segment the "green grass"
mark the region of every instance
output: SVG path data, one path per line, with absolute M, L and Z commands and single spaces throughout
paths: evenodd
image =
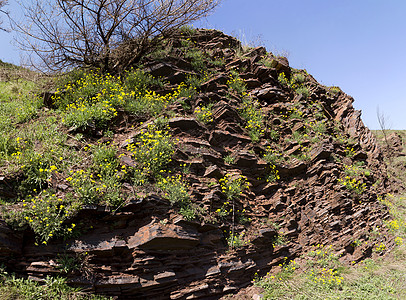
M 70 300 L 83 300 L 87 299 L 100 300 L 112 299 L 110 297 L 98 296 L 86 294 L 77 289 L 67 286 L 66 279 L 59 277 L 46 277 L 43 285 L 31 280 L 20 278 L 7 274 L 4 270 L 0 270 L 0 300 L 7 300 L 11 299 L 20 300 L 30 299 L 43 300 L 51 300 L 55 299 Z

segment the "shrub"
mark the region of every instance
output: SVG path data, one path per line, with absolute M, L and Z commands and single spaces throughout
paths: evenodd
M 23 201 L 23 205 L 24 209 L 22 215 L 26 224 L 33 230 L 38 241 L 45 244 L 52 238 L 64 237 L 65 238 L 71 236 L 76 225 L 74 224 L 66 224 L 66 221 L 74 215 L 78 208 L 78 204 L 70 202 L 58 197 L 54 194 L 50 194 L 49 192 L 46 192 L 40 196 L 37 196 L 27 201 Z

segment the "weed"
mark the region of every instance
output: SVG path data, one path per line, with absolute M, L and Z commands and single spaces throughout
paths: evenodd
M 333 86 L 329 88 L 328 91 L 334 95 L 339 94 L 337 93 L 341 92 L 341 89 L 340 88 L 336 86 Z
M 180 208 L 179 212 L 186 220 L 191 221 L 195 219 L 196 219 L 196 211 L 192 206 L 188 205 L 184 205 L 184 206 Z
M 224 157 L 224 161 L 225 163 L 230 165 L 234 164 L 235 160 L 235 156 L 234 156 L 230 154 Z
M 353 157 L 356 155 L 356 152 L 353 147 L 351 147 L 347 146 L 345 150 L 346 157 L 352 158 Z
M 243 96 L 245 95 L 247 90 L 245 82 L 240 78 L 237 72 L 232 72 L 229 79 L 228 78 L 227 85 L 228 87 L 230 92 L 233 92 L 237 94 L 238 95 Z
M 172 205 L 177 204 L 183 206 L 189 203 L 190 198 L 187 185 L 184 181 L 181 175 L 171 176 L 166 178 L 162 178 L 157 182 L 157 186 L 164 192 L 164 198 L 168 200 Z
M 263 158 L 268 164 L 273 165 L 278 164 L 284 161 L 284 159 L 283 155 L 279 152 L 271 148 L 271 146 L 268 146 L 264 155 Z
M 241 116 L 246 122 L 245 128 L 247 129 L 250 137 L 253 142 L 258 142 L 265 131 L 264 128 L 264 120 L 263 114 L 260 108 L 260 104 L 250 96 L 244 96 L 242 100 L 242 104 L 239 112 Z
M 381 243 L 374 248 L 374 252 L 375 251 L 379 253 L 381 253 L 385 252 L 386 248 L 386 245 L 385 244 L 381 242 Z
M 365 191 L 366 187 L 366 183 L 363 183 L 362 181 L 355 179 L 357 178 L 351 178 L 350 176 L 346 176 L 343 178 L 338 179 L 338 182 L 347 188 L 348 190 L 353 191 L 358 194 L 362 194 Z
M 219 181 L 222 191 L 226 196 L 228 200 L 234 199 L 241 195 L 243 191 L 249 187 L 246 176 L 238 175 L 227 174 L 223 177 Z
M 270 183 L 274 182 L 280 179 L 279 171 L 277 170 L 275 165 L 271 164 L 270 165 L 270 170 L 267 176 L 266 177 L 266 181 Z
M 41 195 L 33 198 L 27 201 L 23 200 L 23 211 L 21 216 L 24 222 L 20 225 L 27 224 L 34 232 L 38 242 L 45 244 L 51 239 L 60 237 L 67 238 L 73 235 L 76 225 L 73 223 L 67 225 L 67 221 L 75 214 L 79 207 L 78 203 L 70 202 L 47 192 L 45 192 Z
M 140 164 L 143 174 L 154 177 L 165 171 L 164 168 L 171 162 L 174 151 L 174 142 L 168 131 L 169 127 L 163 130 L 158 128 L 156 124 L 150 123 L 136 138 L 135 144 L 129 144 L 126 149 L 131 152 L 135 160 Z
M 243 232 L 239 234 L 232 234 L 232 232 L 230 231 L 228 236 L 226 240 L 227 240 L 227 243 L 230 248 L 238 248 L 243 246 L 247 244 L 246 240 L 245 242 L 244 239 L 244 232 Z
M 192 48 L 187 51 L 185 57 L 190 60 L 191 60 L 191 64 L 194 70 L 199 71 L 201 71 L 207 69 L 207 66 L 203 52 L 197 49 Z
M 209 123 L 213 122 L 212 106 L 214 105 L 210 104 L 209 105 L 200 107 L 196 107 L 194 112 L 196 116 L 197 120 L 198 120 L 201 122 L 206 124 Z
M 77 262 L 77 257 L 70 255 L 64 254 L 60 254 L 62 255 L 59 255 L 56 261 L 57 263 L 57 269 L 61 271 L 63 273 L 70 273 L 80 269 L 80 267 L 78 261 Z
M 297 94 L 300 94 L 307 99 L 310 94 L 310 91 L 308 87 L 305 86 L 306 82 L 305 83 L 306 77 L 304 74 L 298 73 L 293 74 L 289 80 L 283 72 L 278 75 L 278 80 L 281 85 L 286 86 L 294 90 Z

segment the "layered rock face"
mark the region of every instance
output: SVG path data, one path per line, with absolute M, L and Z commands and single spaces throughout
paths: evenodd
M 200 84 L 195 95 L 172 104 L 168 109 L 176 112 L 167 120 L 173 138 L 178 139 L 172 164 L 187 164 L 189 171 L 186 176 L 192 201 L 203 216 L 189 221 L 159 193 L 147 192 L 129 200 L 117 210 L 96 206 L 83 207 L 75 219 L 89 225 L 81 236 L 65 241 L 52 241 L 45 245 L 36 246 L 31 231 L 17 232 L 0 222 L 0 245 L 1 261 L 17 273 L 41 281 L 48 275 L 60 274 L 56 261 L 62 255 L 76 258 L 80 267 L 67 275 L 69 283 L 91 292 L 114 296 L 120 299 L 215 299 L 249 285 L 255 274 L 263 275 L 285 261 L 297 257 L 317 244 L 330 245 L 341 254 L 342 261 L 359 261 L 371 255 L 374 245 L 384 241 L 389 250 L 392 244 L 383 234 L 370 243 L 370 232 L 382 227 L 389 214 L 377 197 L 388 189 L 381 153 L 370 131 L 362 123 L 359 112 L 352 107 L 353 99 L 337 88 L 329 88 L 321 85 L 306 72 L 292 69 L 286 59 L 272 55 L 262 47 L 242 51 L 238 41 L 217 31 L 199 29 L 188 37 L 208 58 L 222 60 L 223 64 L 208 66 L 212 73 Z M 147 60 L 143 67 L 146 72 L 162 77 L 174 87 L 191 75 L 200 75 L 187 58 L 176 56 L 180 35 L 171 41 L 173 49 L 170 55 L 159 60 Z M 227 176 L 244 176 L 249 185 L 231 204 L 218 181 Z M 121 144 L 124 153 L 129 140 L 137 136 L 142 127 L 128 128 L 115 136 L 115 141 Z M 202 122 L 196 118 L 196 108 L 211 105 L 212 121 Z M 250 126 L 249 111 L 259 112 L 260 129 Z M 243 91 L 233 88 L 230 79 L 244 83 Z M 0 192 L 6 194 L 8 185 L 4 179 L 0 184 Z M 123 163 L 132 164 L 128 154 L 122 158 Z M 235 232 L 230 246 L 230 231 Z M 353 241 L 359 239 L 360 245 L 355 247 Z M 219 216 L 223 209 L 229 212 Z M 237 238 L 240 244 L 233 245 Z

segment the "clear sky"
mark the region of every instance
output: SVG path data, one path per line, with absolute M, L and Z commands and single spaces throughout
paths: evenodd
M 344 92 L 354 97 L 354 107 L 361 110 L 364 123 L 372 129 L 379 129 L 376 115 L 377 107 L 385 114 L 391 129 L 406 129 L 406 95 L 403 91 L 406 85 L 406 0 L 401 0 L 224 0 L 211 16 L 197 24 L 198 27 L 214 28 L 235 36 L 248 45 L 263 45 L 269 51 L 287 56 L 292 67 L 305 69 L 323 84 L 340 86 Z M 19 64 L 19 52 L 10 45 L 12 34 L 0 32 L 0 60 Z M 16 7 L 13 0 L 9 0 L 12 14 Z

